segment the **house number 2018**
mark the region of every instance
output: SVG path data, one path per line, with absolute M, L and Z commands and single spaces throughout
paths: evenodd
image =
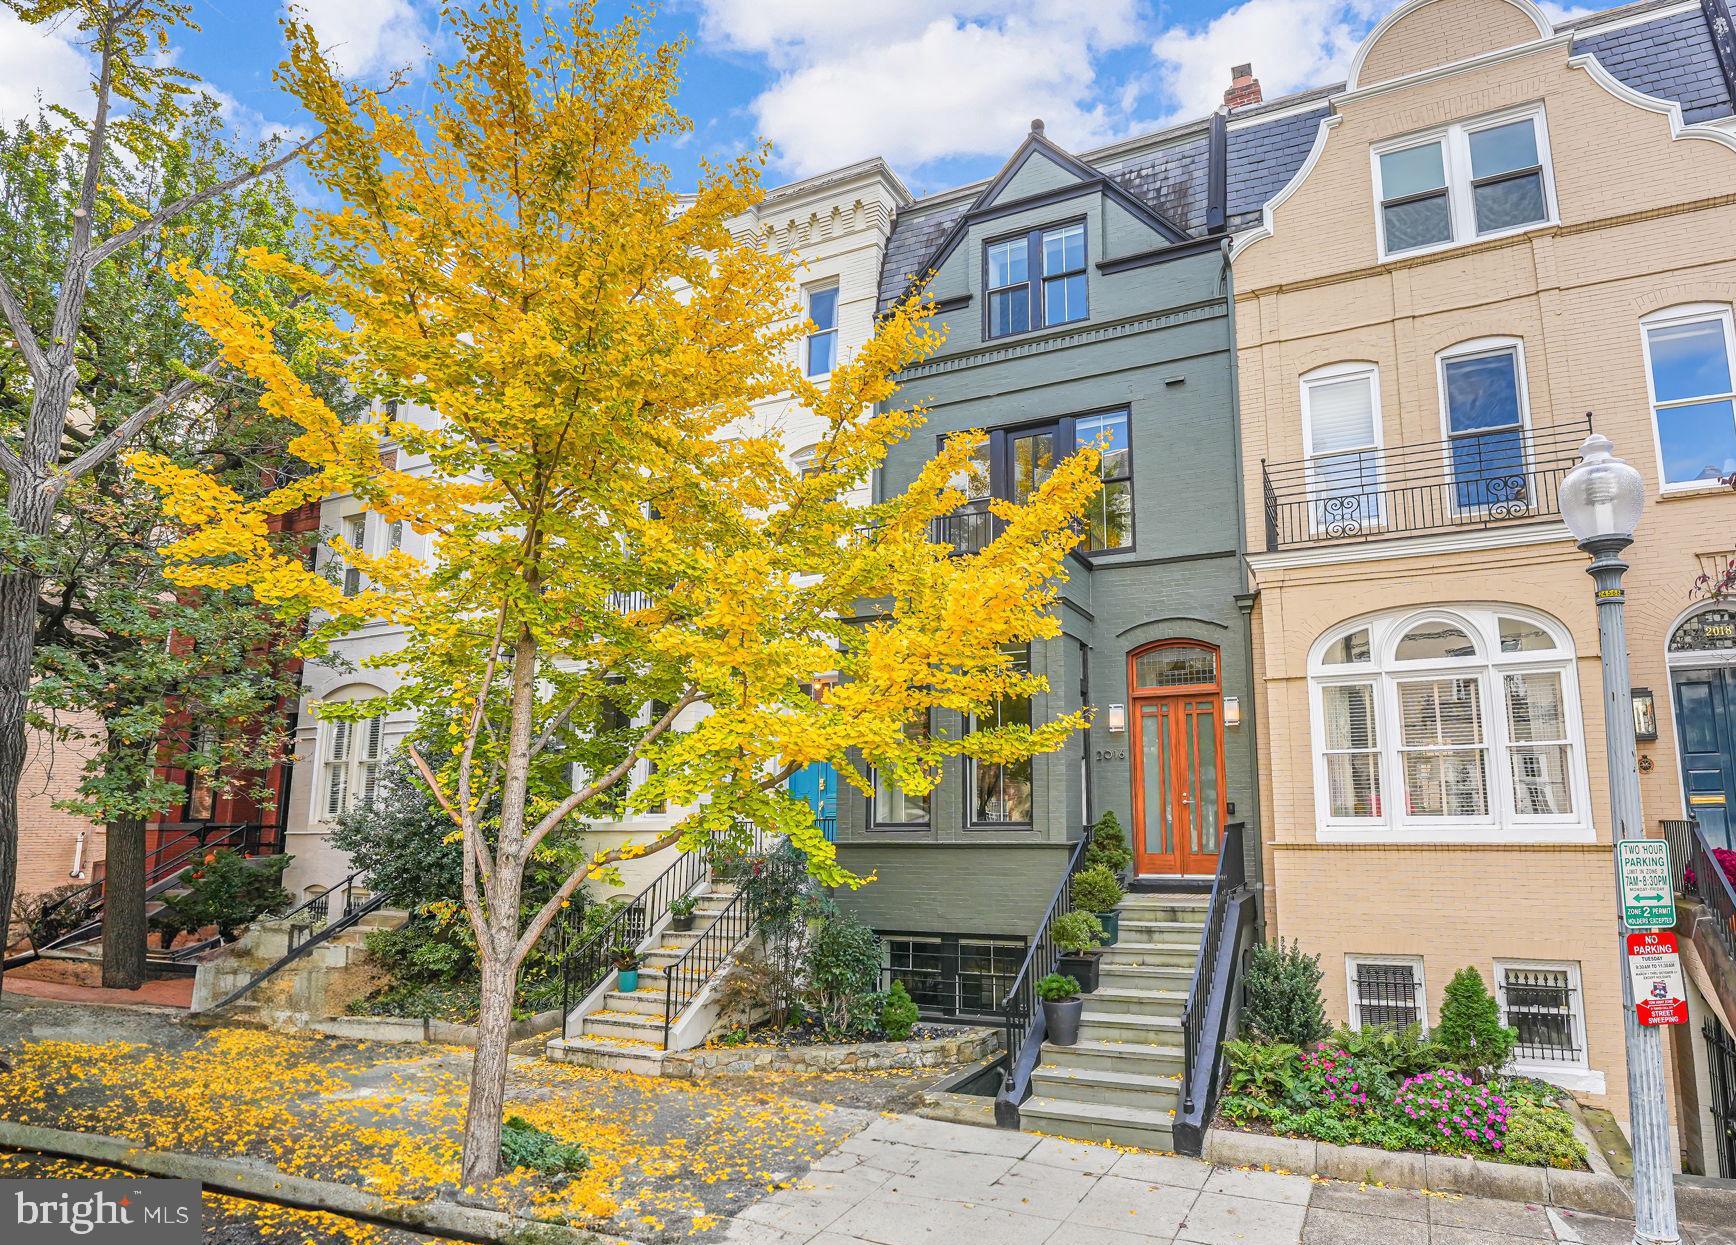
M 1094 760 L 1105 761 L 1128 760 L 1128 754 L 1125 749 L 1100 749 L 1094 749 Z

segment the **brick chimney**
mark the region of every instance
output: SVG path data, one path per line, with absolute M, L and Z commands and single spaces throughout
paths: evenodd
M 1232 69 L 1232 84 L 1224 93 L 1224 105 L 1232 109 L 1260 103 L 1263 99 L 1259 80 L 1253 77 L 1251 63 L 1235 65 Z

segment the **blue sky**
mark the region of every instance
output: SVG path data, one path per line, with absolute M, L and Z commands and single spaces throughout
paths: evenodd
M 1038 115 L 1062 146 L 1079 150 L 1206 112 L 1218 102 L 1234 62 L 1251 61 L 1268 97 L 1340 79 L 1359 40 L 1396 0 L 964 0 L 666 0 L 654 22 L 658 35 L 691 39 L 680 103 L 697 124 L 691 139 L 662 153 L 680 179 L 689 180 L 701 156 L 731 156 L 763 137 L 774 145 L 773 181 L 791 180 L 877 154 L 886 157 L 917 193 L 929 192 L 992 174 Z M 271 79 L 281 55 L 281 0 L 192 0 L 202 31 L 187 36 L 175 55 L 225 99 L 238 132 L 252 136 L 301 123 L 297 108 Z M 298 0 L 341 65 L 362 80 L 378 80 L 396 66 L 418 67 L 442 40 L 434 0 Z M 29 31 L 0 9 L 0 118 L 15 116 L 36 95 L 77 102 L 83 73 L 79 51 L 60 34 Z M 624 10 L 619 0 L 600 0 L 605 18 Z

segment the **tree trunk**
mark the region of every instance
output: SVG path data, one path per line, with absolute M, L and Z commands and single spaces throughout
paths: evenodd
M 125 817 L 110 822 L 106 828 L 102 928 L 102 987 L 133 990 L 140 988 L 146 979 L 147 951 L 145 821 L 138 817 Z
M 476 1052 L 473 1063 L 465 1128 L 461 1172 L 464 1186 L 477 1186 L 493 1179 L 499 1173 L 501 1132 L 507 1081 L 512 1006 L 516 983 L 516 969 L 508 955 L 485 955 L 481 967 L 481 1004 Z
M 19 837 L 18 793 L 27 750 L 25 710 L 33 660 L 37 603 L 40 586 L 39 577 L 27 570 L 0 574 L 0 950 L 10 943 L 10 919 L 16 890 Z M 0 957 L 0 988 L 3 988 L 4 957 Z

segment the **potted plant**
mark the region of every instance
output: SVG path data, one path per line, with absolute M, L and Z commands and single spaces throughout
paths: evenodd
M 1089 912 L 1097 916 L 1104 930 L 1103 944 L 1107 946 L 1117 943 L 1119 928 L 1119 913 L 1116 909 L 1124 896 L 1124 892 L 1114 872 L 1108 865 L 1095 864 L 1081 870 L 1072 880 L 1072 898 L 1075 909 Z
M 1083 1003 L 1079 996 L 1080 984 L 1074 977 L 1058 973 L 1051 973 L 1038 980 L 1035 989 L 1041 1001 L 1045 1019 L 1046 1041 L 1058 1046 L 1071 1046 L 1077 1043 Z
M 639 973 L 640 960 L 639 953 L 628 943 L 619 943 L 612 948 L 610 954 L 612 966 L 617 970 L 618 976 L 617 990 L 630 993 L 637 990 Z
M 1090 912 L 1075 910 L 1055 919 L 1051 928 L 1052 936 L 1061 953 L 1056 971 L 1077 978 L 1081 992 L 1090 993 L 1097 988 L 1099 972 L 1098 950 L 1103 944 L 1103 928 L 1097 917 Z
M 682 897 L 670 903 L 670 930 L 677 932 L 691 931 L 693 925 L 696 902 L 692 897 Z

